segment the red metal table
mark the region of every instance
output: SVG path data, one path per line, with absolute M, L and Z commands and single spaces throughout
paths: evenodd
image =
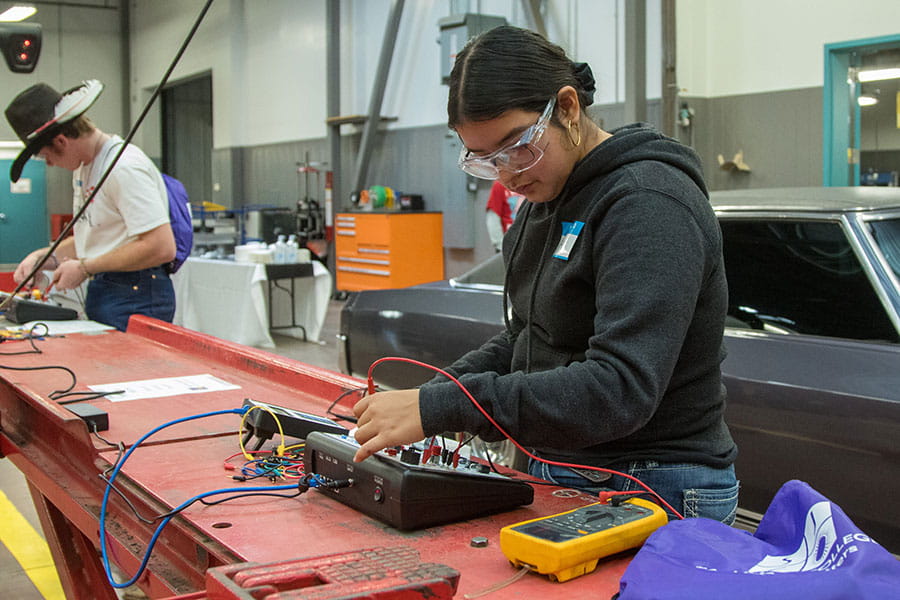
M 574 508 L 591 501 L 587 496 L 557 497 L 550 486 L 536 486 L 534 503 L 510 512 L 412 532 L 400 532 L 312 490 L 294 499 L 244 498 L 213 506 L 193 505 L 171 520 L 162 533 L 139 585 L 153 599 L 202 591 L 208 568 L 246 561 L 263 563 L 380 546 L 408 546 L 418 551 L 422 561 L 445 564 L 461 572 L 456 598 L 483 590 L 516 574 L 499 549 L 499 529 L 505 525 Z M 102 433 L 104 439 L 129 445 L 159 424 L 201 413 L 240 407 L 247 397 L 320 415 L 343 392 L 364 384 L 359 380 L 142 317 L 134 317 L 127 333 L 81 334 L 41 341 L 42 354 L 3 358 L 2 364 L 15 367 L 65 365 L 77 373 L 79 391 L 89 385 L 208 373 L 241 387 L 234 390 L 120 402 L 90 401 L 109 414 L 110 429 Z M 105 576 L 98 552 L 100 503 L 106 486 L 98 475 L 116 461 L 117 451 L 89 433 L 84 422 L 47 395 L 68 385 L 68 376 L 60 370 L 0 371 L 0 452 L 25 474 L 68 599 L 116 598 Z M 151 437 L 132 454 L 115 482 L 143 515 L 164 513 L 198 493 L 237 485 L 223 467 L 223 460 L 238 451 L 239 415 L 222 415 L 174 425 Z M 630 555 L 603 560 L 594 573 L 560 584 L 533 573 L 485 597 L 493 599 L 594 597 L 607 599 L 615 592 Z M 127 575 L 135 572 L 156 526 L 143 523 L 119 500 L 111 497 L 106 525 L 110 557 Z M 469 542 L 476 536 L 488 538 L 487 547 L 473 547 Z

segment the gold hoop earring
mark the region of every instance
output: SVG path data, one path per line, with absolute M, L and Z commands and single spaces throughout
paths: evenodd
M 581 140 L 581 135 L 580 130 L 576 124 L 575 129 L 578 135 L 577 140 L 574 139 L 572 133 L 573 121 L 569 121 L 567 127 L 567 133 L 569 138 L 572 142 L 575 147 L 579 147 Z

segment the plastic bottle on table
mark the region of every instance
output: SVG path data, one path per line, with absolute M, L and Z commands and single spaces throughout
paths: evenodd
M 286 250 L 286 262 L 290 263 L 294 263 L 298 262 L 299 245 L 295 234 L 291 234 L 288 239 Z
M 285 258 L 286 256 L 286 249 L 287 245 L 285 239 L 285 235 L 278 235 L 277 240 L 274 245 L 274 262 L 277 264 L 282 264 L 286 262 Z

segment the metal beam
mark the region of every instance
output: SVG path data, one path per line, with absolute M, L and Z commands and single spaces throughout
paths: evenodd
M 364 126 L 358 154 L 354 178 L 354 189 L 359 190 L 364 188 L 370 158 L 381 117 L 381 109 L 396 40 L 405 0 L 395 0 L 385 29 L 378 67 L 373 84 L 368 113 L 368 117 Z
M 522 5 L 527 21 L 533 30 L 545 38 L 547 38 L 547 32 L 545 23 L 542 15 L 540 11 L 542 0 L 522 0 Z
M 630 123 L 647 120 L 646 96 L 646 4 L 645 0 L 626 0 L 625 5 L 625 112 L 625 122 Z

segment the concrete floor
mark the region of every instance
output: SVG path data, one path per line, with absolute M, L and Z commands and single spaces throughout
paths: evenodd
M 337 371 L 338 366 L 336 337 L 342 301 L 331 300 L 319 343 L 307 342 L 290 337 L 274 334 L 273 338 L 277 347 L 268 351 L 312 365 Z M 12 600 L 64 600 L 63 595 L 42 594 L 14 556 L 33 551 L 34 544 L 29 542 L 30 535 L 4 536 L 0 532 L 0 578 L 3 582 L 0 598 Z M 37 533 L 33 538 L 39 541 L 40 527 L 23 475 L 7 460 L 0 459 L 0 528 L 8 527 L 6 519 L 23 517 Z M 140 594 L 121 594 L 123 598 L 140 597 Z M 32 575 L 36 576 L 37 570 L 33 568 L 35 561 L 31 560 Z M 4 537 L 15 537 L 10 541 L 2 543 Z

